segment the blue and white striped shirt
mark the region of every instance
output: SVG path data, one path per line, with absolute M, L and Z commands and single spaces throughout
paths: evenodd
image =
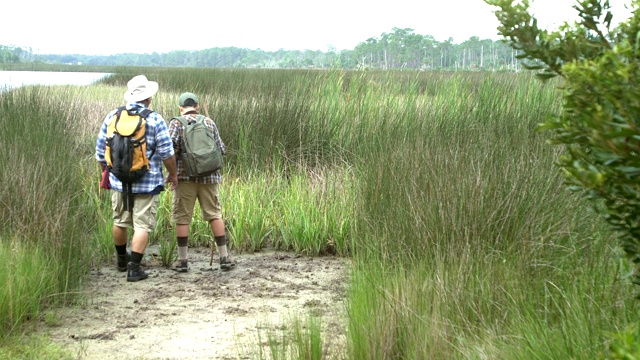
M 166 123 L 163 117 L 156 112 L 152 112 L 146 119 L 147 127 L 146 131 L 147 151 L 147 156 L 150 156 L 153 150 L 153 155 L 150 160 L 150 170 L 138 181 L 132 184 L 132 193 L 151 194 L 158 193 L 164 190 L 164 177 L 162 171 L 162 161 L 167 159 L 174 155 L 173 143 L 170 137 Z M 114 118 L 117 111 L 117 109 L 110 112 L 104 119 L 97 138 L 96 145 L 96 158 L 102 165 L 106 166 L 105 154 L 107 134 L 107 127 Z M 113 174 L 110 174 L 110 185 L 112 189 L 122 192 L 122 182 L 116 178 Z M 128 103 L 125 109 L 130 110 L 136 109 L 139 112 L 146 108 L 143 103 Z

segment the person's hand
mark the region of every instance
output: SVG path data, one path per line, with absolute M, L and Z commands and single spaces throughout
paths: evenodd
M 166 179 L 166 183 L 171 183 L 171 190 L 175 190 L 177 188 L 178 182 L 177 174 L 172 174 L 174 175 L 169 174 Z

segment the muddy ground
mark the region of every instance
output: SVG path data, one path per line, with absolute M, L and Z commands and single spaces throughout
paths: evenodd
M 115 262 L 92 270 L 87 299 L 84 305 L 56 311 L 43 316 L 41 329 L 53 340 L 73 352 L 78 359 L 243 359 L 270 358 L 269 339 L 281 339 L 284 333 L 291 334 L 293 319 L 298 318 L 305 324 L 310 314 L 320 317 L 326 358 L 343 358 L 346 329 L 346 293 L 348 260 L 334 256 L 310 257 L 268 250 L 252 254 L 232 254 L 238 264 L 237 268 L 228 272 L 219 271 L 216 261 L 210 267 L 210 250 L 206 248 L 189 249 L 189 273 L 179 273 L 163 267 L 154 248 L 150 247 L 146 252 L 146 269 L 150 276 L 145 280 L 137 282 L 126 282 L 126 274 L 115 270 Z

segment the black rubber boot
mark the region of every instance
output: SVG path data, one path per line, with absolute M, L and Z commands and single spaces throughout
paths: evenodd
M 117 257 L 117 267 L 118 271 L 123 272 L 127 271 L 127 267 L 128 263 L 130 260 L 130 255 L 128 251 L 127 253 L 122 255 L 118 254 Z
M 134 262 L 129 262 L 127 266 L 128 270 L 127 277 L 127 281 L 129 282 L 133 282 L 143 280 L 148 278 L 148 274 L 142 269 L 141 270 L 140 264 L 132 263 Z

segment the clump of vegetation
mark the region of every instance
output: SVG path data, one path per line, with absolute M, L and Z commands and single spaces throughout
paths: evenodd
M 628 258 L 635 267 L 633 282 L 640 285 L 640 191 L 640 184 L 637 180 L 640 173 L 640 107 L 637 102 L 640 97 L 640 38 L 636 36 L 640 27 L 640 12 L 633 11 L 633 16 L 615 28 L 611 27 L 613 16 L 610 10 L 609 1 L 589 0 L 578 1 L 574 8 L 579 12 L 580 20 L 573 24 L 566 23 L 556 31 L 548 31 L 538 28 L 536 19 L 528 13 L 528 1 L 517 4 L 512 0 L 489 0 L 485 2 L 500 7 L 496 14 L 501 23 L 499 30 L 513 47 L 521 51 L 520 57 L 528 61 L 525 65 L 530 69 L 541 70 L 538 76 L 544 79 L 556 76 L 563 77 L 563 108 L 561 113 L 546 120 L 541 128 L 552 133 L 551 143 L 563 146 L 564 151 L 558 162 L 571 188 L 581 192 L 589 198 L 618 233 L 623 248 Z M 633 0 L 632 6 L 636 11 L 640 2 Z
M 500 7 L 496 14 L 501 24 L 499 31 L 515 49 L 519 50 L 527 68 L 539 71 L 538 76 L 543 79 L 562 77 L 563 109 L 549 118 L 539 127 L 554 135 L 550 142 L 561 147 L 563 151 L 557 163 L 565 176 L 565 181 L 569 188 L 583 195 L 615 231 L 627 261 L 622 268 L 622 275 L 631 277 L 633 284 L 640 285 L 640 183 L 638 179 L 640 172 L 640 107 L 638 101 L 640 97 L 640 39 L 637 35 L 640 29 L 639 1 L 631 1 L 632 17 L 612 28 L 613 15 L 608 1 L 590 0 L 577 1 L 574 7 L 581 18 L 573 24 L 565 23 L 556 31 L 548 31 L 538 28 L 536 19 L 529 13 L 529 1 L 516 2 L 512 0 L 485 0 L 489 4 Z M 639 345 L 637 327 L 613 334 L 609 350 L 604 356 L 611 359 L 637 358 Z M 640 298 L 640 292 L 636 291 L 635 298 Z

